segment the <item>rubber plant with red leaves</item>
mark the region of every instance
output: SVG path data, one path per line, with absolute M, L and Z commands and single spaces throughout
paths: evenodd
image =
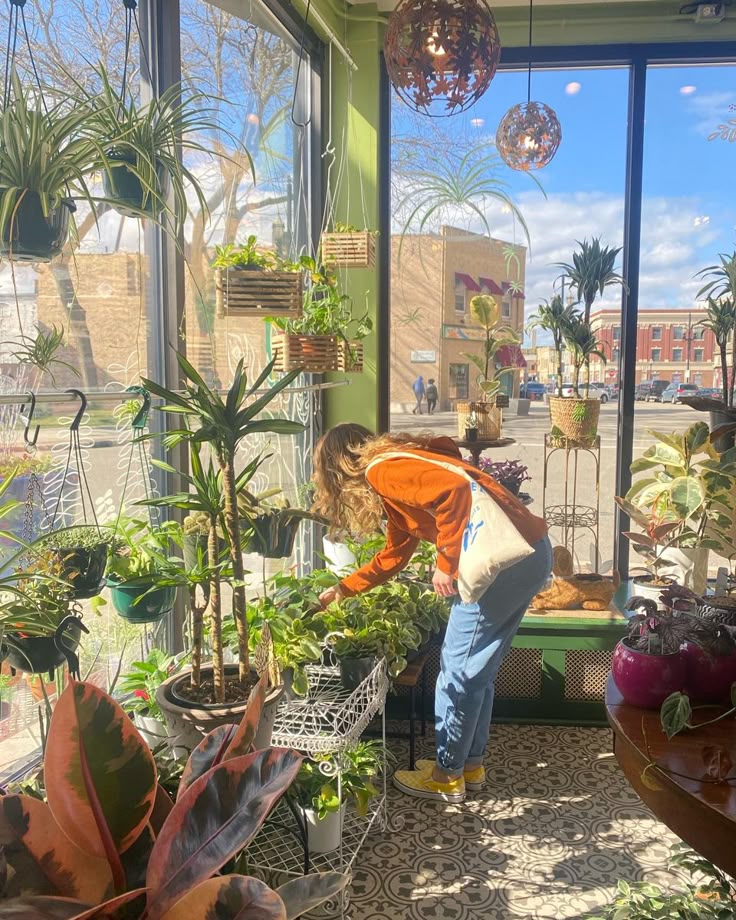
M 158 783 L 154 758 L 129 717 L 109 695 L 90 683 L 72 681 L 57 702 L 51 721 L 44 763 L 47 802 L 24 795 L 0 796 L 0 885 L 6 889 L 0 903 L 0 917 L 27 920 L 183 920 L 216 916 L 220 920 L 290 920 L 337 894 L 347 884 L 347 875 L 331 872 L 300 877 L 274 890 L 256 878 L 219 872 L 248 845 L 297 774 L 303 757 L 292 750 L 274 747 L 251 751 L 266 690 L 263 679 L 254 689 L 241 725 L 223 725 L 211 732 L 192 753 L 183 773 L 175 803 Z

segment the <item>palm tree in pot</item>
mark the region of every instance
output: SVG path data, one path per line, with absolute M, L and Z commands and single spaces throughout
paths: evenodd
M 570 305 L 564 305 L 561 295 L 554 295 L 550 301 L 545 300 L 540 303 L 535 314 L 529 319 L 527 326 L 529 330 L 537 328 L 549 333 L 552 338 L 556 361 L 556 397 L 562 397 L 563 375 L 563 355 L 565 344 L 565 335 L 568 327 L 575 313 L 574 308 Z
M 572 356 L 573 366 L 573 397 L 568 399 L 558 398 L 550 400 L 550 410 L 553 436 L 562 437 L 579 444 L 590 445 L 596 437 L 600 410 L 600 401 L 597 397 L 589 399 L 589 364 L 591 356 L 598 356 L 605 364 L 606 358 L 590 325 L 578 312 L 571 311 L 563 331 L 564 340 Z M 580 378 L 584 367 L 586 395 L 582 396 L 580 390 Z
M 625 287 L 625 281 L 622 275 L 615 271 L 615 261 L 622 248 L 602 247 L 600 237 L 595 237 L 589 242 L 585 239 L 577 242 L 580 249 L 572 254 L 572 263 L 560 263 L 556 264 L 570 280 L 571 287 L 575 289 L 578 302 L 584 304 L 584 321 L 589 324 L 592 305 L 599 294 L 602 296 L 607 287 L 619 284 Z

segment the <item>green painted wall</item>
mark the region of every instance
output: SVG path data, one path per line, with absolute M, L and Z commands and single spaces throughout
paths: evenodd
M 336 220 L 376 229 L 378 217 L 378 191 L 379 59 L 386 15 L 378 12 L 375 4 L 352 6 L 341 0 L 313 0 L 312 8 L 323 21 L 309 20 L 315 31 L 328 41 L 328 28 L 350 51 L 358 69 L 351 73 L 337 50 L 332 50 L 331 101 L 325 93 L 326 104 L 331 108 L 332 138 L 339 159 L 345 156 L 345 169 L 339 180 L 337 167 L 331 172 Z M 736 39 L 736 9 L 732 8 L 721 24 L 696 25 L 691 18 L 678 15 L 678 0 L 638 0 L 634 2 L 543 6 L 535 8 L 534 42 L 540 45 L 572 45 L 685 41 L 720 41 Z M 377 341 L 389 331 L 378 326 L 376 310 L 380 266 L 373 271 L 347 270 L 342 275 L 347 292 L 352 295 L 359 310 L 366 302 L 377 327 L 365 343 L 365 369 L 363 375 L 349 375 L 350 385 L 326 394 L 326 424 L 333 425 L 346 420 L 358 420 L 375 430 L 377 423 L 378 390 L 377 381 Z M 528 6 L 495 9 L 503 44 L 509 47 L 526 44 L 528 38 Z M 306 0 L 293 0 L 296 8 L 303 13 Z

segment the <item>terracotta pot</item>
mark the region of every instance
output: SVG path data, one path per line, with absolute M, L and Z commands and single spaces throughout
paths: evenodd
M 191 669 L 173 675 L 161 684 L 156 695 L 156 701 L 163 714 L 176 757 L 186 757 L 210 731 L 222 724 L 239 724 L 248 704 L 245 700 L 230 704 L 199 704 L 186 702 L 176 693 L 177 687 L 190 677 Z M 263 749 L 270 745 L 278 706 L 283 693 L 283 685 L 270 691 L 266 698 L 255 742 L 255 749 Z M 238 665 L 225 665 L 226 676 L 237 676 Z M 203 677 L 212 673 L 212 667 L 203 667 L 202 672 Z M 253 679 L 258 680 L 256 673 L 252 672 Z
M 686 642 L 681 650 L 687 666 L 686 691 L 693 703 L 720 703 L 729 701 L 732 683 L 736 683 L 736 653 L 728 655 L 714 656 L 695 643 Z
M 657 709 L 670 694 L 685 689 L 687 677 L 687 662 L 681 652 L 665 655 L 650 655 L 629 647 L 627 638 L 619 642 L 613 654 L 612 667 L 613 678 L 626 703 L 643 709 Z

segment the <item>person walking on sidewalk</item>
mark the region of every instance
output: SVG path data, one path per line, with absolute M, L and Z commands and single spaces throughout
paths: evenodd
M 438 400 L 438 389 L 433 378 L 429 378 L 426 389 L 427 409 L 428 415 L 432 415 L 436 408 Z
M 423 376 L 419 374 L 413 385 L 413 390 L 416 401 L 415 407 L 413 410 L 413 414 L 422 414 L 422 405 L 425 395 L 425 386 Z
M 382 584 L 406 567 L 422 539 L 436 543 L 437 561 L 432 583 L 437 594 L 454 599 L 441 655 L 441 669 L 435 693 L 436 761 L 418 761 L 415 771 L 396 771 L 393 784 L 408 795 L 445 802 L 463 802 L 467 790 L 478 791 L 485 781 L 483 761 L 489 739 L 496 675 L 532 598 L 543 587 L 551 572 L 552 553 L 546 525 L 490 476 L 464 462 L 452 439 L 389 434 L 377 436 L 359 424 L 342 424 L 328 431 L 316 445 L 314 457 L 315 510 L 331 522 L 331 534 L 373 535 L 385 525 L 386 545 L 372 560 L 320 595 L 323 606 Z

